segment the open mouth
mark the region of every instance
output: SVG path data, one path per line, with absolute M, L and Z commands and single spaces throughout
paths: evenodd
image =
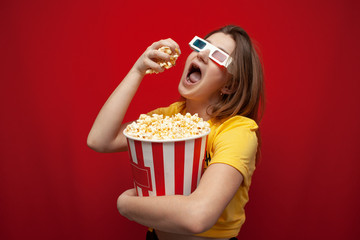
M 198 82 L 201 78 L 202 75 L 201 70 L 198 65 L 194 64 L 195 63 L 192 63 L 188 72 L 187 77 L 187 81 L 190 83 L 194 83 Z

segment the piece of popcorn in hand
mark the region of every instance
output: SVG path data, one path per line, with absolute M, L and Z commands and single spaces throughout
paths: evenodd
M 158 64 L 163 68 L 168 69 L 175 65 L 176 61 L 178 58 L 180 54 L 179 50 L 176 48 L 174 54 L 171 50 L 170 47 L 164 46 L 162 47 L 161 47 L 157 50 L 161 51 L 170 55 L 170 61 L 157 61 Z M 149 74 L 158 73 L 158 72 L 152 69 L 148 69 L 146 72 L 146 74 Z

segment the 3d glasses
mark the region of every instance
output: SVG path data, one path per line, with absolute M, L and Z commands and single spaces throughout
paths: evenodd
M 226 53 L 220 49 L 203 39 L 196 36 L 190 41 L 189 45 L 192 49 L 199 52 L 205 50 L 210 50 L 209 57 L 211 59 L 218 64 L 227 68 L 233 59 Z

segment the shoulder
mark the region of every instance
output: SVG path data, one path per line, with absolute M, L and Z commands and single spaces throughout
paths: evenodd
M 251 181 L 251 177 L 255 169 L 255 162 L 258 145 L 258 140 L 256 132 L 258 128 L 258 126 L 254 120 L 240 116 L 236 116 L 211 125 L 211 132 L 208 139 L 208 149 L 211 153 L 211 157 L 210 164 L 219 163 L 227 164 L 238 170 L 243 176 L 245 185 L 249 186 Z
M 230 151 L 242 151 L 242 153 L 252 157 L 256 151 L 258 144 L 258 140 L 256 132 L 258 128 L 258 126 L 255 121 L 249 118 L 244 117 L 240 116 L 235 116 L 230 118 L 226 119 L 221 122 L 214 123 L 210 123 L 211 127 L 211 132 L 209 136 L 209 142 L 213 149 L 215 151 L 220 149 L 228 151 L 228 150 L 233 149 Z
M 214 122 L 210 120 L 211 129 L 213 133 L 217 135 L 219 134 L 223 134 L 229 131 L 234 132 L 255 132 L 259 128 L 255 121 L 249 118 L 241 116 L 235 116 L 223 120 L 219 122 Z
M 184 106 L 184 102 L 180 101 L 179 102 L 175 102 L 170 105 L 165 107 L 161 107 L 147 113 L 148 115 L 157 114 L 161 114 L 166 116 L 170 116 L 180 112 L 183 110 Z

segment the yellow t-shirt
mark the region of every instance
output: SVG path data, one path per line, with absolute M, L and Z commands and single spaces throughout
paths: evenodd
M 237 169 L 242 175 L 244 180 L 233 198 L 225 209 L 215 225 L 209 230 L 197 235 L 199 236 L 217 238 L 229 238 L 237 236 L 245 220 L 245 213 L 244 208 L 249 199 L 248 193 L 251 182 L 251 178 L 255 169 L 255 160 L 258 143 L 256 132 L 258 128 L 257 124 L 251 119 L 240 116 L 235 116 L 219 122 L 209 120 L 211 131 L 208 138 L 205 166 L 205 170 L 210 164 L 219 163 L 227 164 Z M 181 112 L 182 108 L 183 102 L 176 102 L 168 107 L 156 109 L 148 114 L 158 113 L 168 116 Z

